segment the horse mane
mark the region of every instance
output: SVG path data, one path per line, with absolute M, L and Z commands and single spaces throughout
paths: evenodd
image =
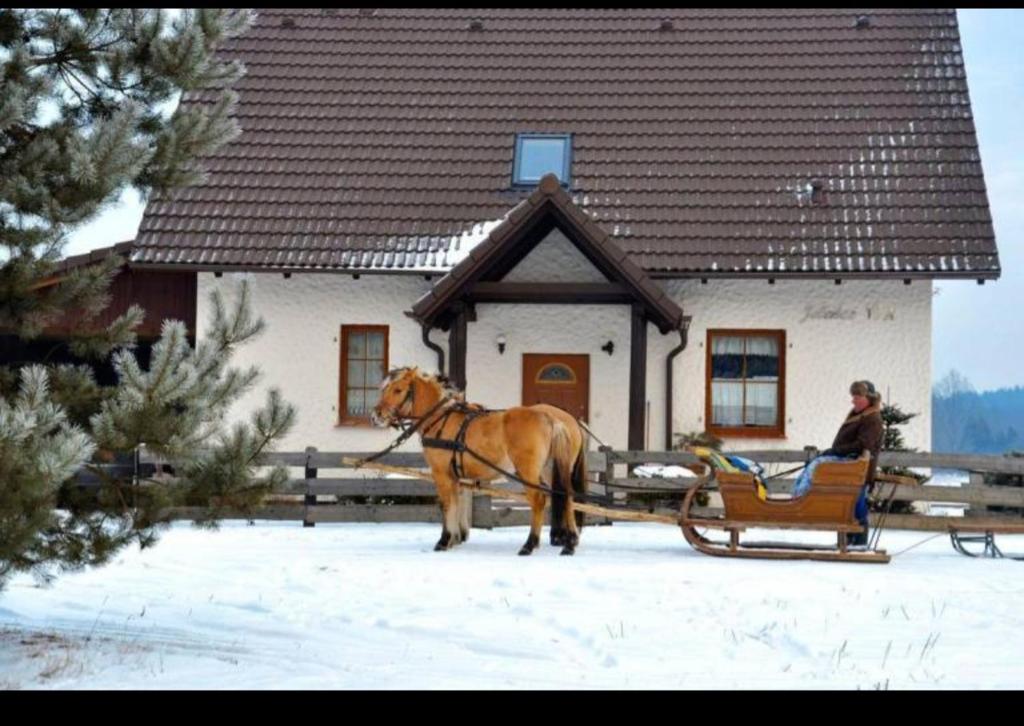
M 464 391 L 456 386 L 447 375 L 439 373 L 429 373 L 414 366 L 405 366 L 391 369 L 385 377 L 381 385 L 382 389 L 395 380 L 401 375 L 409 371 L 413 371 L 417 377 L 423 380 L 432 381 L 437 383 L 441 386 L 443 394 L 451 398 L 459 400 L 464 400 Z
M 440 373 L 435 374 L 431 374 L 424 371 L 418 371 L 419 376 L 424 379 L 433 380 L 440 385 L 444 394 L 451 398 L 459 400 L 464 400 L 464 391 L 457 387 L 448 376 Z
M 441 385 L 443 390 L 447 395 L 460 400 L 464 400 L 464 391 L 456 386 L 450 379 L 448 376 L 439 373 L 433 376 Z

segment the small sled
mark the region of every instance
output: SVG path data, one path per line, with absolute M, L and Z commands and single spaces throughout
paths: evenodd
M 952 545 L 957 552 L 970 557 L 980 557 L 1003 558 L 1018 560 L 1024 560 L 1024 556 L 1004 554 L 995 542 L 995 534 L 1024 534 L 1024 524 L 1012 524 L 982 520 L 973 522 L 967 521 L 949 524 L 949 531 Z M 980 544 L 982 548 L 980 552 L 974 552 L 968 547 Z
M 723 518 L 693 516 L 691 512 L 697 494 L 706 485 L 702 483 L 691 488 L 683 500 L 680 522 L 684 537 L 698 551 L 715 556 L 773 559 L 801 559 L 854 562 L 887 563 L 892 558 L 883 550 L 851 550 L 846 543 L 846 534 L 863 532 L 863 527 L 855 520 L 854 510 L 868 471 L 870 460 L 866 452 L 861 458 L 848 462 L 823 462 L 815 469 L 810 490 L 802 496 L 783 499 L 763 498 L 758 496 L 757 481 L 751 472 L 716 471 L 714 478 L 718 485 L 725 511 Z M 740 534 L 750 528 L 767 528 L 827 531 L 836 533 L 836 546 L 808 545 L 780 542 L 740 542 Z M 729 533 L 729 542 L 715 542 L 696 532 L 698 528 L 722 529 Z

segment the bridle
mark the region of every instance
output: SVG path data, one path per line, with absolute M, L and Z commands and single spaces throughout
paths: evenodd
M 408 414 L 415 408 L 415 382 L 410 380 L 408 393 L 398 405 L 392 408 L 388 416 L 390 427 L 402 429 L 403 433 L 390 445 L 383 450 L 363 459 L 359 460 L 359 465 L 371 462 L 385 455 L 399 446 L 420 430 L 435 412 L 454 399 L 448 394 L 443 395 L 433 407 L 417 419 Z M 407 404 L 411 404 L 407 414 L 401 414 Z M 403 425 L 403 421 L 415 422 Z
M 415 406 L 415 387 L 414 382 L 410 382 L 408 392 L 400 403 L 392 408 L 390 412 L 387 414 L 388 426 L 392 428 L 403 428 L 402 421 L 413 417 L 409 415 Z M 411 404 L 408 414 L 402 414 L 402 410 L 407 404 Z

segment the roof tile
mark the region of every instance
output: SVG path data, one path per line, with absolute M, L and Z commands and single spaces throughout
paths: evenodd
M 250 32 L 225 44 L 223 54 L 246 64 L 235 115 L 244 133 L 205 160 L 207 182 L 169 196 L 153 195 L 142 221 L 134 261 L 181 265 L 214 264 L 303 269 L 383 267 L 396 270 L 447 271 L 462 234 L 516 206 L 504 224 L 519 222 L 539 198 L 510 187 L 514 136 L 520 132 L 572 132 L 574 147 L 570 215 L 577 206 L 641 268 L 664 275 L 747 274 L 767 270 L 794 273 L 865 271 L 881 276 L 903 273 L 907 266 L 938 275 L 997 276 L 1000 268 L 979 156 L 955 12 L 941 9 L 561 9 L 557 8 L 429 9 L 378 8 L 369 16 L 347 8 L 330 14 L 314 9 L 261 10 Z M 814 178 L 824 181 L 824 198 L 812 200 L 807 184 Z M 209 103 L 210 93 L 186 93 L 184 105 Z M 468 31 L 470 17 L 483 20 L 483 31 Z M 872 24 L 858 29 L 855 20 L 866 13 Z M 658 30 L 666 18 L 675 29 Z

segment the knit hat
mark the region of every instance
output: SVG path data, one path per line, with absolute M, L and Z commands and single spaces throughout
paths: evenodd
M 878 403 L 881 399 L 881 395 L 877 392 L 873 383 L 866 380 L 860 380 L 852 383 L 850 387 L 850 394 L 864 396 L 872 403 Z

